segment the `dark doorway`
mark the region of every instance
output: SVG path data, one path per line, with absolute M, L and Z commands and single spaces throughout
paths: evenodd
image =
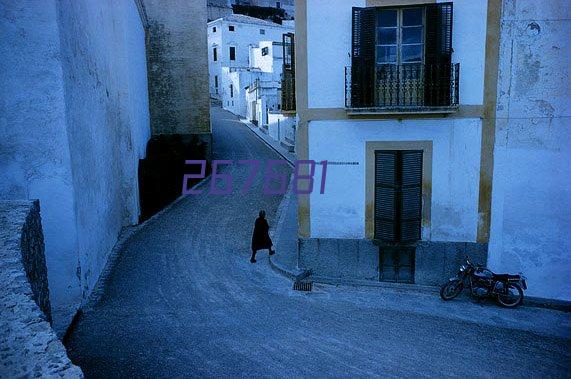
M 379 281 L 405 283 L 414 283 L 414 278 L 415 246 L 384 246 L 379 248 Z

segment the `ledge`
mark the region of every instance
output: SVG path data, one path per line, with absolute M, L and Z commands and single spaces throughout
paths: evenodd
M 371 116 L 380 115 L 378 116 L 387 115 L 395 116 L 402 115 L 421 115 L 448 114 L 452 114 L 458 111 L 459 106 L 448 107 L 450 106 L 446 106 L 442 107 L 421 107 L 417 108 L 407 107 L 380 107 L 358 108 L 345 108 L 346 112 L 348 116 Z

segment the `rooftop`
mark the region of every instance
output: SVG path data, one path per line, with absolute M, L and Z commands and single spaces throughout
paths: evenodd
M 270 27 L 275 27 L 286 28 L 291 29 L 291 27 L 285 26 L 272 22 L 245 15 L 239 14 L 233 14 L 212 21 L 207 24 L 211 24 L 222 20 L 223 21 L 238 23 L 251 24 Z

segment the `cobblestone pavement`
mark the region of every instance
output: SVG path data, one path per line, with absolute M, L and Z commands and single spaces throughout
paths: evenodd
M 535 318 L 543 328 L 519 330 L 500 316 L 511 311 L 495 307 L 456 303 L 442 304 L 444 311 L 434 314 L 422 296 L 410 296 L 397 291 L 381 294 L 378 289 L 318 285 L 312 293 L 293 292 L 290 282 L 270 269 L 265 252 L 260 254 L 257 265 L 249 264 L 249 244 L 253 221 L 259 209 L 267 209 L 271 227 L 281 197 L 262 196 L 259 181 L 247 195 L 216 196 L 204 195 L 186 198 L 146 225 L 127 244 L 115 267 L 101 301 L 83 314 L 67 343 L 70 355 L 89 377 L 409 377 L 413 376 L 528 377 L 569 376 L 569 316 L 560 312 L 522 308 L 514 311 L 528 323 Z M 280 159 L 233 115 L 213 107 L 214 146 L 216 159 Z M 238 166 L 229 167 L 237 183 L 243 183 L 248 171 Z M 431 295 L 430 299 L 437 307 L 440 303 Z M 489 320 L 483 322 L 478 310 Z

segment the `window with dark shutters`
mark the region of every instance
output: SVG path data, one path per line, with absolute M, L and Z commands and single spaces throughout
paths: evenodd
M 352 8 L 352 60 L 350 70 L 346 70 L 346 105 L 350 108 L 385 107 L 449 107 L 458 105 L 459 64 L 452 65 L 452 41 L 453 3 L 425 4 L 427 5 Z M 382 15 L 393 16 L 390 20 Z
M 410 243 L 420 240 L 421 236 L 422 192 L 422 151 L 407 151 L 376 151 L 375 156 L 375 238 L 390 243 Z
M 352 55 L 351 78 L 351 103 L 352 107 L 370 107 L 374 105 L 375 57 L 375 36 L 376 14 L 376 8 L 362 8 L 352 7 Z
M 425 104 L 431 106 L 438 106 L 450 104 L 452 63 L 451 59 L 452 55 L 452 31 L 453 9 L 452 3 L 440 3 L 426 5 L 426 26 L 425 45 L 426 49 L 425 56 L 426 67 L 425 72 L 425 83 L 431 83 L 425 90 Z

